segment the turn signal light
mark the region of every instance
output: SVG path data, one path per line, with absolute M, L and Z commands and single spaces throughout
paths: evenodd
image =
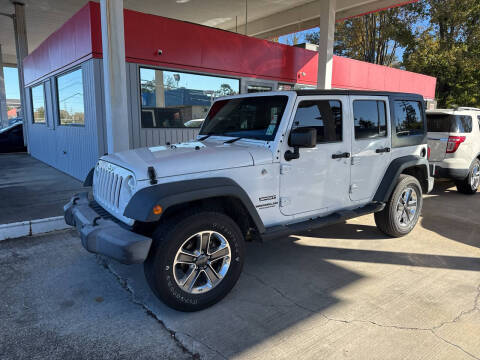
M 162 213 L 163 209 L 160 205 L 155 205 L 152 210 L 153 214 L 158 215 L 160 215 Z
M 446 153 L 452 153 L 456 152 L 461 143 L 462 143 L 465 141 L 466 137 L 464 136 L 449 136 L 446 149 Z

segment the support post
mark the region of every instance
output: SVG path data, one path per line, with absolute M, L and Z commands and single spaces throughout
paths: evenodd
M 127 106 L 127 90 L 124 35 L 124 23 L 123 0 L 100 0 L 101 16 L 102 42 L 105 98 L 107 143 L 108 153 L 112 153 L 129 149 L 128 107 Z
M 335 26 L 336 0 L 322 0 L 320 3 L 320 33 L 318 53 L 318 69 L 317 88 L 322 89 L 331 89 L 332 83 L 332 73 L 333 53 Z
M 28 54 L 28 48 L 26 27 L 25 8 L 25 4 L 14 2 L 15 15 L 14 16 L 14 30 L 16 47 L 17 63 L 21 107 L 21 111 L 24 125 L 24 144 L 28 147 L 28 120 L 26 115 L 25 92 L 24 77 L 23 60 Z
M 8 124 L 8 117 L 7 112 L 8 112 L 6 100 L 5 82 L 4 78 L 3 63 L 3 59 L 1 45 L 0 43 L 0 128 L 6 127 Z

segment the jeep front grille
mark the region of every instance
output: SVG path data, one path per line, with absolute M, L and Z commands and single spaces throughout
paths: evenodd
M 124 180 L 122 176 L 114 173 L 102 167 L 99 167 L 97 177 L 98 175 L 98 180 L 96 190 L 97 202 L 98 200 L 102 203 L 108 207 L 119 208 L 120 194 L 121 187 Z
M 100 160 L 96 166 L 93 181 L 93 193 L 95 201 L 102 207 L 112 215 L 123 222 L 129 225 L 133 223 L 132 219 L 126 218 L 123 214 L 126 206 L 131 197 L 130 190 L 128 187 L 128 181 L 134 176 L 131 172 L 121 167 L 102 160 Z

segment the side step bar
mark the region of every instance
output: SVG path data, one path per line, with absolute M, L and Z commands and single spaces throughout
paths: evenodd
M 262 240 L 266 241 L 274 238 L 291 235 L 311 229 L 315 229 L 345 221 L 349 219 L 376 212 L 383 210 L 385 206 L 385 203 L 372 202 L 362 207 L 355 209 L 336 212 L 329 215 L 291 224 L 275 226 L 267 228 L 265 233 L 261 234 Z

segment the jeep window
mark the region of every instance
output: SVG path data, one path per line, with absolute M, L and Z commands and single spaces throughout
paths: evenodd
M 428 131 L 433 132 L 465 133 L 469 133 L 472 132 L 472 120 L 471 116 L 461 115 L 439 114 L 427 114 L 427 127 Z
M 317 143 L 337 142 L 342 141 L 342 111 L 341 102 L 336 100 L 306 100 L 299 103 L 294 119 L 293 128 L 311 127 L 316 129 L 317 133 Z
M 386 114 L 386 106 L 384 101 L 370 100 L 355 100 L 353 103 L 354 120 L 355 134 L 355 139 L 370 139 L 382 137 L 387 137 Z
M 33 119 L 33 123 L 37 123 L 44 124 L 46 123 L 45 108 L 45 98 L 44 87 L 43 82 L 42 84 L 35 86 L 31 88 L 31 94 L 30 92 L 31 98 Z
M 394 101 L 394 109 L 395 119 L 396 133 L 397 137 L 416 135 L 424 134 L 424 124 L 422 116 L 422 106 L 420 102 L 414 101 L 402 100 Z
M 273 140 L 284 112 L 288 100 L 288 96 L 259 96 L 257 97 L 249 97 L 220 100 L 214 103 L 207 116 L 200 132 L 200 135 L 208 135 L 206 134 L 249 138 L 269 141 Z
M 217 97 L 239 94 L 240 81 L 237 79 L 180 72 L 146 68 L 141 67 L 140 71 L 141 123 L 142 128 L 200 128 L 212 104 Z

